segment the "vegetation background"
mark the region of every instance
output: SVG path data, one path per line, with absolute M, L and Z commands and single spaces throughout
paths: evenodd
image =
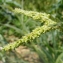
M 62 28 L 63 24 L 63 0 L 0 0 L 0 45 L 1 47 L 6 45 L 7 44 L 11 42 L 17 41 L 19 39 L 23 36 L 31 32 L 32 32 L 33 29 L 37 28 L 37 27 L 42 25 L 42 23 L 34 21 L 33 19 L 23 15 L 19 15 L 14 13 L 13 10 L 16 8 L 20 8 L 25 10 L 29 10 L 46 13 L 51 15 L 51 17 L 50 18 L 58 23 L 57 27 L 58 25 L 60 29 L 59 31 L 59 29 L 51 30 L 50 31 L 40 35 L 40 37 L 35 39 L 35 40 L 29 42 L 25 44 L 22 44 L 22 47 L 21 45 L 19 50 L 19 48 L 11 51 L 4 52 L 4 54 L 2 53 L 0 53 L 0 63 L 60 63 L 58 62 L 63 63 L 63 26 Z M 31 57 L 29 61 L 28 59 L 30 58 L 28 58 L 27 57 L 31 55 L 32 52 L 33 53 L 36 55 L 32 55 L 34 57 Z M 24 48 L 25 51 L 23 53 L 25 54 L 19 53 L 18 54 L 18 50 L 19 52 Z M 33 59 L 32 61 L 31 59 L 36 57 L 38 54 L 38 59 Z M 25 57 L 26 55 L 26 58 L 24 58 L 23 57 Z M 26 52 L 29 51 L 31 52 Z M 23 54 L 24 56 L 22 57 Z

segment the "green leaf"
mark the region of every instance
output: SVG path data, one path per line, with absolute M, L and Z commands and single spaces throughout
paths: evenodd
M 55 63 L 63 63 L 63 53 L 61 53 L 58 57 Z

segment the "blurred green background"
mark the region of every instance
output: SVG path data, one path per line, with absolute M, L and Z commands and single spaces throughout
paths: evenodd
M 0 0 L 0 47 L 4 46 L 9 43 L 12 42 L 16 41 L 23 36 L 29 33 L 34 29 L 41 25 L 41 23 L 39 22 L 34 21 L 33 19 L 29 18 L 26 16 L 22 15 L 14 14 L 13 10 L 16 8 L 20 8 L 22 9 L 35 11 L 40 12 L 44 12 L 50 14 L 51 16 L 50 18 L 58 23 L 58 25 L 60 29 L 61 30 L 56 29 L 54 30 L 50 30 L 50 31 L 43 34 L 42 33 L 40 37 L 35 39 L 36 40 L 31 41 L 28 43 L 22 45 L 20 50 L 19 48 L 16 50 L 9 51 L 2 53 L 0 53 L 0 63 L 60 63 L 58 62 L 63 63 L 63 26 L 62 28 L 63 24 L 63 0 Z M 24 53 L 23 55 L 27 54 L 26 55 L 27 55 L 25 59 L 25 55 L 24 58 L 22 57 L 22 53 L 20 51 L 23 50 L 23 47 L 25 51 L 23 53 Z M 28 55 L 29 57 L 32 53 L 35 54 L 31 56 L 34 56 L 29 59 Z M 38 54 L 38 59 L 33 59 L 37 56 Z M 26 51 L 29 50 L 29 52 Z M 18 53 L 19 50 L 20 53 Z

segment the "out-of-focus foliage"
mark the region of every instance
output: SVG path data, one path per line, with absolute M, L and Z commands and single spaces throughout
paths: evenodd
M 33 51 L 37 52 L 37 53 L 39 56 L 41 63 L 43 62 L 44 63 L 55 63 L 56 60 L 56 63 L 59 63 L 60 60 L 61 63 L 63 62 L 62 58 L 63 56 L 63 52 L 62 54 L 63 50 L 63 44 L 62 46 L 63 42 L 63 26 L 62 28 L 63 24 L 63 0 L 0 0 L 0 46 L 4 46 L 5 44 L 9 43 L 8 40 L 7 40 L 10 35 L 18 36 L 20 39 L 20 37 L 29 33 L 38 26 L 43 25 L 39 22 L 37 22 L 32 19 L 27 17 L 23 15 L 18 15 L 13 13 L 15 12 L 11 11 L 14 10 L 16 7 L 21 8 L 27 10 L 32 10 L 36 11 L 45 12 L 51 14 L 51 19 L 52 19 L 57 22 L 59 22 L 58 24 L 60 28 L 60 30 L 52 30 L 49 32 L 43 34 L 38 38 L 35 39 L 32 44 L 30 42 L 30 44 L 25 44 L 32 49 L 33 49 Z M 21 60 L 23 58 L 20 58 L 16 55 L 19 54 L 14 51 L 16 50 L 8 52 L 3 52 L 3 54 L 0 53 L 0 58 L 3 62 L 4 63 L 26 63 L 25 61 Z M 29 45 L 31 44 L 31 46 L 29 46 Z

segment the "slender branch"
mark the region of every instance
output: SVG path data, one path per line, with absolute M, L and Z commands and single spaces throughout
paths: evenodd
M 26 11 L 22 9 L 15 8 L 14 12 L 16 13 L 20 13 L 29 17 L 33 18 L 33 19 L 41 22 L 45 22 L 46 25 L 50 24 L 54 24 L 57 23 L 53 21 L 48 17 L 51 15 L 44 13 L 32 11 Z
M 43 33 L 44 33 L 52 28 L 53 27 L 51 27 L 44 25 L 42 26 L 37 28 L 27 35 L 22 37 L 22 38 L 15 42 L 9 44 L 3 47 L 2 50 L 7 51 L 11 49 L 11 50 L 14 49 L 23 43 L 27 42 L 36 38 L 40 36 L 42 32 Z

